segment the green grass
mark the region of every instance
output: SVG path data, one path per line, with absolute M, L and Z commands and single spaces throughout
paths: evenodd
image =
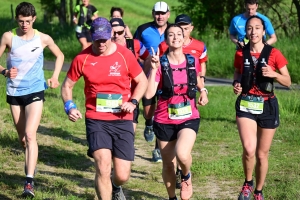
M 94 199 L 95 195 L 93 184 L 94 172 L 93 161 L 86 156 L 87 144 L 85 138 L 85 130 L 84 119 L 74 123 L 70 122 L 64 112 L 59 89 L 48 89 L 45 93 L 46 100 L 38 133 L 39 152 L 38 171 L 36 178 L 36 199 L 80 200 Z M 236 199 L 243 181 L 243 174 L 241 162 L 242 149 L 235 123 L 235 116 L 234 105 L 236 97 L 233 93 L 231 86 L 207 86 L 209 93 L 209 105 L 200 108 L 201 116 L 201 124 L 193 150 L 193 163 L 192 167 L 194 191 L 193 199 Z M 266 199 L 300 199 L 300 161 L 299 154 L 300 132 L 299 127 L 300 113 L 299 90 L 281 91 L 276 92 L 279 100 L 281 124 L 275 135 L 270 152 L 269 165 L 269 172 L 267 176 L 264 192 Z M 0 193 L 0 199 L 19 199 L 24 179 L 23 164 L 24 156 L 18 141 L 16 132 L 10 114 L 9 107 L 5 102 L 5 79 L 0 76 L 0 105 L 1 109 L 0 114 L 0 185 L 2 189 Z M 132 174 L 129 182 L 124 185 L 124 190 L 129 200 L 154 200 L 168 198 L 161 177 L 161 164 L 150 163 L 151 153 L 155 143 L 146 143 L 143 137 L 144 121 L 140 115 L 135 144 L 136 150 L 136 156 L 132 168 Z M 81 79 L 75 86 L 73 99 L 83 114 L 84 111 L 83 79 Z M 46 71 L 44 77 L 49 78 L 52 72 Z M 65 71 L 60 74 L 60 82 L 65 77 Z

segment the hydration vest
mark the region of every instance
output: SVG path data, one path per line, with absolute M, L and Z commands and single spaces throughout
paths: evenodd
M 250 66 L 248 67 L 247 68 L 244 64 L 242 77 L 241 81 L 242 91 L 243 94 L 247 94 L 254 84 L 255 85 L 259 88 L 258 89 L 266 93 L 273 93 L 273 78 L 265 77 L 262 74 L 262 69 L 265 65 L 264 63 L 268 64 L 268 60 L 270 55 L 273 48 L 272 46 L 265 44 L 263 49 L 257 61 L 256 67 L 255 68 L 254 64 L 250 51 L 250 46 L 248 43 L 243 50 L 243 57 L 244 63 L 250 62 Z
M 127 40 L 126 38 L 126 47 L 133 52 L 134 55 L 137 56 L 135 55 L 134 44 L 134 39 L 132 39 L 128 38 Z
M 92 16 L 93 16 L 91 7 L 89 4 L 86 8 L 87 10 L 86 17 L 84 14 L 83 7 L 85 6 L 81 5 L 80 6 L 80 11 L 78 23 L 78 26 L 84 26 L 85 24 L 89 26 L 91 26 L 92 22 Z
M 196 97 L 197 87 L 197 75 L 195 67 L 195 58 L 189 54 L 185 54 L 186 60 L 187 62 L 186 67 L 173 69 L 170 66 L 170 64 L 166 54 L 165 54 L 160 58 L 162 77 L 162 87 L 159 93 L 162 98 L 167 99 L 173 96 L 180 95 L 186 95 L 190 98 L 194 99 Z M 174 84 L 173 75 L 173 71 L 179 71 L 185 70 L 187 75 L 187 83 L 183 84 Z M 174 92 L 174 87 L 184 87 L 182 86 L 187 85 L 187 92 L 182 94 L 178 94 Z

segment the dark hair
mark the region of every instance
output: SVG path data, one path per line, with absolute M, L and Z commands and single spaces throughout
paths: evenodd
M 258 1 L 260 0 L 244 0 L 245 5 L 248 4 L 253 5 L 254 4 L 258 4 Z
M 183 37 L 184 37 L 184 32 L 182 28 L 182 27 L 177 24 L 169 24 L 165 30 L 164 35 L 164 39 L 167 40 L 168 33 L 169 29 L 173 27 L 177 27 L 181 29 Z
M 16 18 L 20 15 L 21 15 L 25 17 L 29 17 L 30 16 L 34 17 L 36 16 L 36 12 L 34 7 L 31 3 L 27 2 L 23 2 L 21 3 L 16 7 L 15 14 Z
M 263 31 L 264 30 L 266 29 L 265 24 L 265 23 L 262 18 L 259 17 L 255 15 L 250 17 L 249 17 L 246 22 L 245 29 L 246 34 L 247 32 L 247 28 L 248 24 L 251 19 L 255 18 L 260 20 L 263 27 Z M 265 42 L 265 38 L 263 36 L 262 40 L 264 44 Z M 246 45 L 250 45 L 250 41 L 249 43 Z M 247 39 L 247 34 L 246 37 Z
M 124 11 L 122 8 L 118 7 L 112 7 L 110 11 L 110 16 L 112 17 L 113 16 L 113 12 L 117 11 L 120 12 L 121 16 L 122 17 L 123 17 Z

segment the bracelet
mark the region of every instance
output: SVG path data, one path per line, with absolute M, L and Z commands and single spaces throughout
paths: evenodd
M 206 77 L 205 76 L 201 76 L 199 77 L 204 79 L 204 83 L 206 81 Z
M 70 110 L 74 108 L 77 109 L 77 107 L 75 103 L 71 100 L 69 100 L 65 102 L 64 107 L 66 114 L 68 115 Z
M 207 94 L 208 94 L 208 90 L 206 88 L 202 88 L 201 87 L 200 92 L 205 91 L 206 93 Z
M 232 83 L 232 86 L 236 85 L 235 84 L 235 83 L 239 83 L 239 81 L 238 80 L 234 80 Z

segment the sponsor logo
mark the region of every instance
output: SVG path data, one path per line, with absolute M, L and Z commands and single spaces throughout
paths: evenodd
M 35 97 L 31 100 L 36 101 L 34 100 L 39 100 L 41 98 L 37 97 Z
M 40 47 L 35 47 L 30 51 L 33 52 Z
M 191 50 L 191 53 L 196 53 L 196 50 Z
M 115 62 L 115 64 L 111 66 L 110 67 L 110 71 L 109 76 L 121 76 L 120 69 L 121 65 L 118 64 L 118 62 Z
M 91 63 L 91 65 L 95 66 L 96 63 L 97 65 L 97 62 L 93 62 L 95 63 Z

